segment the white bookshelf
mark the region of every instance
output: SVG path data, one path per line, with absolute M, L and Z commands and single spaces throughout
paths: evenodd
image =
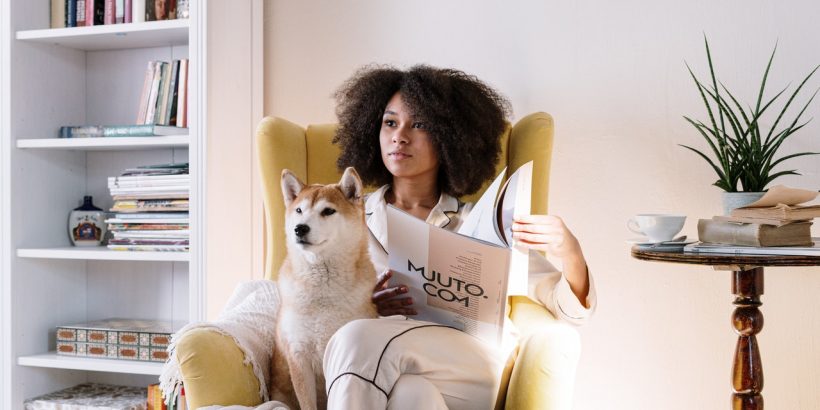
M 40 367 L 50 369 L 62 369 L 131 374 L 144 375 L 159 375 L 162 368 L 162 363 L 107 359 L 99 358 L 84 358 L 60 355 L 55 352 L 26 356 L 20 356 L 17 361 L 20 366 L 35 367 Z
M 190 136 L 186 135 L 178 135 L 176 136 L 142 137 L 93 138 L 29 138 L 17 140 L 17 148 L 26 149 L 33 148 L 96 151 L 141 150 L 156 148 L 187 148 L 190 143 Z
M 55 354 L 55 326 L 111 317 L 122 317 L 189 322 L 204 319 L 204 211 L 203 190 L 206 161 L 205 91 L 206 15 L 201 2 L 191 2 L 190 19 L 89 27 L 49 29 L 49 1 L 13 0 L 0 2 L 0 156 L 0 338 L 0 409 L 18 409 L 29 398 L 89 381 L 144 386 L 157 381 L 162 363 L 63 356 Z M 188 161 L 191 175 L 190 212 L 191 252 L 131 252 L 94 248 L 71 247 L 66 229 L 68 213 L 79 205 L 84 195 L 93 195 L 95 205 L 106 210 L 114 203 L 107 190 L 107 178 L 133 166 Z M 59 126 L 85 124 L 125 124 L 134 123 L 147 62 L 151 60 L 189 59 L 189 135 L 151 137 L 56 139 Z

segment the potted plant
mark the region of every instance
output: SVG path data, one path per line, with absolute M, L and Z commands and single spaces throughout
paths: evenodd
M 776 167 L 785 161 L 796 157 L 819 154 L 816 152 L 803 152 L 775 157 L 785 140 L 809 123 L 799 121 L 816 95 L 817 90 L 790 122 L 785 119 L 785 114 L 805 84 L 820 67 L 816 66 L 801 82 L 785 102 L 771 125 L 767 127 L 760 123 L 761 118 L 786 91 L 788 86 L 764 101 L 764 92 L 768 76 L 777 47 L 772 52 L 764 73 L 755 105 L 745 108 L 723 83 L 716 79 L 708 41 L 704 38 L 711 79 L 711 84 L 705 84 L 697 78 L 687 63 L 687 68 L 702 98 L 709 117 L 708 123 L 685 116 L 685 120 L 695 127 L 708 144 L 714 159 L 697 149 L 687 145 L 678 144 L 700 156 L 714 169 L 719 178 L 713 184 L 723 190 L 724 213 L 728 215 L 732 209 L 754 202 L 762 196 L 770 182 L 783 175 L 800 175 L 795 169 L 775 171 Z

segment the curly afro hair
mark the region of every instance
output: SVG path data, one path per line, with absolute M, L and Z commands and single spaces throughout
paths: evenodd
M 417 65 L 405 71 L 388 66 L 368 66 L 361 69 L 345 82 L 335 94 L 339 127 L 333 141 L 342 149 L 337 164 L 340 170 L 353 165 L 365 184 L 379 186 L 392 182 L 392 176 L 382 161 L 379 140 L 382 119 L 387 102 L 398 92 L 417 120 L 423 122 L 439 155 L 440 162 L 438 180 L 440 191 L 458 197 L 476 192 L 485 181 L 495 176 L 495 169 L 501 151 L 500 138 L 507 125 L 506 118 L 511 113 L 509 100 L 475 77 L 458 70 L 437 68 L 425 65 Z

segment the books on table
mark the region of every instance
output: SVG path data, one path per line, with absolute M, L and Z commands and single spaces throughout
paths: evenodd
M 414 307 L 418 313 L 415 319 L 432 321 L 459 329 L 492 344 L 500 344 L 505 320 L 507 295 L 526 294 L 527 287 L 529 251 L 511 240 L 512 215 L 529 214 L 532 180 L 532 162 L 518 169 L 500 190 L 503 171 L 473 208 L 457 233 L 431 225 L 393 206 L 388 206 L 387 212 L 389 268 L 395 272 L 391 281 L 395 284 L 401 283 L 408 287 L 408 295 L 414 299 Z
M 811 230 L 812 222 L 808 221 L 795 222 L 780 226 L 776 226 L 754 223 L 741 223 L 704 219 L 699 219 L 698 224 L 698 237 L 701 242 L 764 247 L 771 246 L 808 246 L 812 245 Z
M 142 125 L 112 125 L 108 126 L 98 125 L 70 126 L 64 126 L 60 127 L 59 138 L 91 138 L 114 137 L 144 137 L 155 136 L 188 135 L 188 129 L 174 126 L 167 126 L 148 124 Z

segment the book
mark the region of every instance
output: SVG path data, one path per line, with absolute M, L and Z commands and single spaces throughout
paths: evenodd
M 188 127 L 188 73 L 189 59 L 181 59 L 180 61 L 177 99 L 176 106 L 176 126 L 181 127 Z
M 66 22 L 65 27 L 77 27 L 77 0 L 66 0 L 65 3 L 66 10 L 65 12 L 66 18 Z
M 72 387 L 32 398 L 25 400 L 24 405 L 24 410 L 45 410 L 74 409 L 97 410 L 147 410 L 147 389 L 139 387 L 120 386 L 95 383 L 84 383 Z
M 50 28 L 62 28 L 66 27 L 66 6 L 67 0 L 51 0 L 51 4 L 50 9 L 51 13 Z
M 157 136 L 184 135 L 188 133 L 188 129 L 179 127 L 156 125 L 108 125 L 104 126 L 98 125 L 86 125 L 84 126 L 64 126 L 60 127 L 59 134 L 59 138 L 91 138 L 114 137 L 144 137 Z
M 164 118 L 167 105 L 170 87 L 172 63 L 163 63 L 162 68 L 160 84 L 160 88 L 156 103 L 156 109 L 154 117 L 152 121 L 153 124 L 164 125 Z
M 507 295 L 526 294 L 528 251 L 514 242 L 509 234 L 513 214 L 529 214 L 532 166 L 531 162 L 519 168 L 499 190 L 504 172 L 488 188 L 463 223 L 467 228 L 462 232 L 455 232 L 431 225 L 393 206 L 387 207 L 388 245 L 388 267 L 396 273 L 390 281 L 394 284 L 405 284 L 408 288 L 408 296 L 413 298 L 418 320 L 431 321 L 459 329 L 489 343 L 497 345 L 501 342 L 506 313 Z M 523 266 L 514 263 L 514 250 L 524 256 Z M 490 225 L 491 229 L 485 229 L 484 225 Z
M 777 219 L 783 221 L 806 220 L 820 217 L 820 205 L 801 205 L 817 198 L 818 191 L 792 188 L 781 185 L 778 185 L 771 188 L 758 201 L 743 207 L 732 210 L 730 214 L 733 217 Z
M 798 247 L 799 246 L 779 247 L 757 247 L 734 245 L 699 243 L 691 244 L 684 247 L 683 251 L 693 253 L 708 253 L 731 254 L 768 256 L 775 255 L 810 256 L 820 256 L 820 238 L 814 237 L 812 246 Z
M 121 24 L 125 22 L 125 0 L 116 0 L 115 7 L 115 24 Z
M 132 0 L 132 22 L 136 23 L 145 21 L 146 11 L 146 4 L 145 0 Z
M 86 17 L 85 6 L 86 0 L 77 0 L 76 7 L 77 24 L 75 25 L 78 27 L 86 26 L 86 20 L 85 22 Z
M 173 60 L 170 73 L 170 80 L 169 93 L 167 97 L 167 101 L 164 107 L 163 119 L 161 117 L 162 124 L 167 126 L 176 125 L 176 119 L 174 109 L 177 96 L 179 65 L 179 60 Z
M 812 242 L 810 230 L 812 223 L 808 222 L 793 223 L 777 227 L 763 224 L 726 222 L 717 220 L 701 219 L 698 222 L 698 234 L 700 242 L 764 247 L 771 246 L 811 246 Z
M 117 4 L 117 0 L 104 0 L 104 19 L 103 23 L 107 25 L 116 24 L 116 15 L 117 11 L 116 8 Z
M 155 64 L 152 80 L 151 90 L 149 96 L 146 111 L 146 116 L 143 124 L 153 124 L 156 113 L 158 97 L 160 92 L 162 75 L 163 66 L 168 64 L 166 62 L 158 61 Z
M 777 227 L 795 223 L 811 221 L 811 219 L 797 220 L 788 220 L 776 219 L 753 217 L 737 217 L 720 215 L 718 216 L 713 216 L 712 219 L 718 221 L 740 223 L 748 223 L 766 225 Z

